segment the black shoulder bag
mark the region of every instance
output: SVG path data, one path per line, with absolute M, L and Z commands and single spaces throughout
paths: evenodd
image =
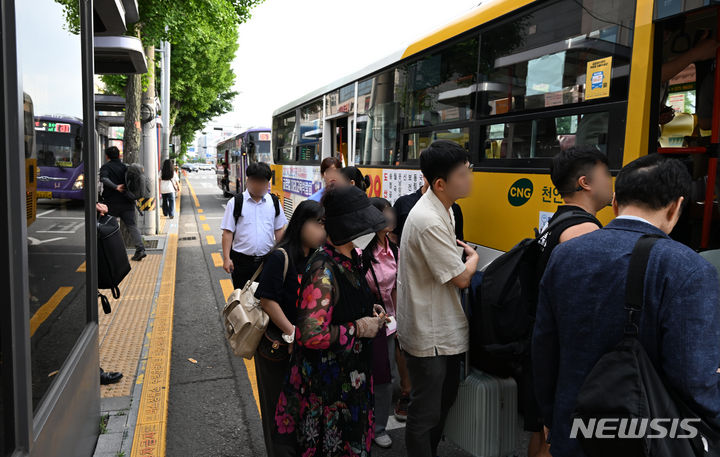
M 648 261 L 652 247 L 659 237 L 655 235 L 645 235 L 637 241 L 632 253 L 626 285 L 625 308 L 627 312 L 627 321 L 623 338 L 615 348 L 601 357 L 588 375 L 578 395 L 571 430 L 571 438 L 578 438 L 587 457 L 661 457 L 717 456 L 720 445 L 720 435 L 717 430 L 693 412 L 659 375 L 638 338 L 638 321 L 644 302 L 644 284 Z

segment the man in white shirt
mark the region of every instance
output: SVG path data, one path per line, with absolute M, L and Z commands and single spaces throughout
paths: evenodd
M 431 185 L 410 212 L 403 230 L 403 240 L 400 247 L 397 292 L 398 339 L 405 354 L 412 385 L 405 437 L 408 456 L 417 457 L 435 457 L 447 414 L 457 395 L 462 354 L 468 350 L 469 331 L 467 319 L 462 308 L 459 289 L 468 287 L 478 264 L 478 256 L 473 248 L 456 239 L 454 218 L 451 208 L 455 200 L 469 196 L 472 186 L 472 170 L 466 149 L 451 141 L 439 140 L 432 143 L 420 156 L 421 171 Z M 466 261 L 462 262 L 461 251 L 466 254 Z
M 267 193 L 272 173 L 267 163 L 257 162 L 249 165 L 246 171 L 247 183 L 246 190 L 228 201 L 221 225 L 222 234 L 223 267 L 226 272 L 231 274 L 234 288 L 242 288 L 258 268 L 277 240 L 282 237 L 287 220 L 276 196 Z M 239 211 L 234 210 L 238 206 Z

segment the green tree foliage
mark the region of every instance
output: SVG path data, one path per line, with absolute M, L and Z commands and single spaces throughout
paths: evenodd
M 231 89 L 234 82 L 234 74 L 231 67 L 237 48 L 237 26 L 249 20 L 251 9 L 264 0 L 138 0 L 140 21 L 128 30 L 129 35 L 138 36 L 145 46 L 158 46 L 161 40 L 170 41 L 172 47 L 171 56 L 171 126 L 173 135 L 180 135 L 182 142 L 181 151 L 185 151 L 197 131 L 210 119 L 231 110 L 231 101 L 236 94 Z M 69 31 L 79 32 L 78 0 L 55 0 L 64 6 Z M 125 94 L 129 77 L 125 75 L 106 75 L 101 78 L 106 86 L 106 93 Z M 157 62 L 148 62 L 155 66 L 156 83 L 159 94 L 160 72 Z M 142 91 L 147 89 L 148 76 L 142 75 Z

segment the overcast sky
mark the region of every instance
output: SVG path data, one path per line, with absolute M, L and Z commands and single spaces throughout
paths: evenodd
M 239 47 L 233 66 L 236 76 L 235 89 L 239 94 L 234 101 L 234 110 L 215 120 L 218 124 L 246 128 L 252 126 L 271 126 L 272 112 L 279 107 L 316 89 L 354 72 L 404 47 L 410 42 L 444 25 L 473 8 L 481 0 L 366 0 L 358 1 L 336 0 L 267 0 L 254 9 L 250 21 L 239 28 Z

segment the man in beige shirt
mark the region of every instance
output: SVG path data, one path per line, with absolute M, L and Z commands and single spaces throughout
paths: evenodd
M 412 209 L 405 224 L 399 258 L 397 305 L 398 336 L 401 348 L 405 353 L 412 386 L 406 430 L 407 455 L 415 457 L 435 457 L 448 411 L 454 402 L 458 389 L 461 356 L 468 350 L 468 323 L 460 302 L 460 289 L 468 287 L 478 264 L 478 256 L 474 249 L 455 238 L 454 219 L 450 209 L 455 200 L 469 196 L 472 185 L 472 171 L 466 150 L 454 142 L 439 140 L 432 143 L 420 156 L 420 168 L 431 186 Z M 461 256 L 462 251 L 467 255 L 464 263 Z

